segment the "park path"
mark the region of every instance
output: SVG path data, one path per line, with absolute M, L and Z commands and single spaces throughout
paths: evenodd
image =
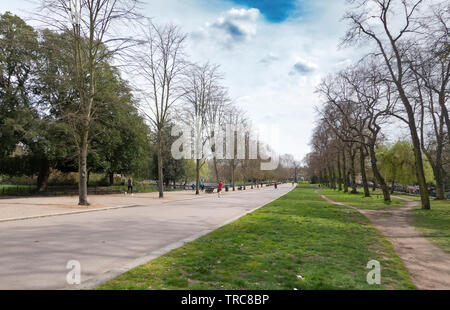
M 270 187 L 225 194 L 221 199 L 214 195 L 210 195 L 203 198 L 174 201 L 168 201 L 163 204 L 146 203 L 144 198 L 139 199 L 140 206 L 110 210 L 39 218 L 17 221 L 0 222 L 0 289 L 84 289 L 94 287 L 134 267 L 144 263 L 184 244 L 210 232 L 278 198 L 293 189 L 292 185 L 284 184 L 275 189 Z M 81 269 L 81 285 L 68 285 L 66 278 L 69 271 L 66 266 L 70 260 L 80 261 Z
M 356 210 L 365 215 L 378 230 L 389 239 L 393 245 L 396 252 L 403 261 L 405 267 L 408 271 L 414 284 L 420 289 L 450 289 L 450 254 L 437 247 L 428 240 L 408 222 L 409 212 L 411 209 L 418 205 L 418 202 L 408 199 L 396 197 L 406 202 L 402 206 L 379 210 L 373 210 L 359 209 L 344 203 L 332 200 L 324 195 L 321 195 L 322 198 L 331 203 L 348 207 Z
M 136 193 L 133 195 L 115 194 L 101 195 L 89 195 L 90 206 L 78 206 L 78 196 L 33 197 L 9 197 L 0 199 L 0 222 L 51 216 L 107 210 L 117 208 L 132 207 L 142 205 L 160 205 L 168 202 L 192 199 L 198 199 L 210 195 L 203 192 L 195 196 L 195 192 L 190 190 L 183 191 L 168 191 L 164 193 L 164 198 L 160 200 L 158 192 L 144 193 Z M 228 195 L 238 194 L 240 191 L 225 193 Z

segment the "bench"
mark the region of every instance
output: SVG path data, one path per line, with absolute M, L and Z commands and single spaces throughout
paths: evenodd
M 213 193 L 215 188 L 213 187 L 206 187 L 205 190 L 206 193 Z

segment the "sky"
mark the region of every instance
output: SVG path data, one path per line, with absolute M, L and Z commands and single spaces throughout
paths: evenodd
M 188 35 L 186 51 L 192 61 L 200 63 L 207 61 L 219 65 L 224 77 L 224 83 L 229 89 L 231 97 L 239 107 L 245 110 L 248 117 L 255 127 L 277 127 L 279 132 L 275 150 L 280 154 L 290 153 L 300 161 L 310 150 L 309 143 L 316 116 L 314 107 L 320 105 L 320 99 L 314 90 L 323 77 L 357 61 L 362 54 L 357 48 L 339 48 L 339 43 L 345 32 L 346 26 L 341 20 L 346 8 L 345 0 L 143 0 L 142 13 L 152 18 L 155 23 L 173 23 L 179 25 L 181 30 Z M 0 12 L 10 11 L 22 17 L 28 16 L 25 10 L 31 11 L 33 7 L 27 0 L 6 1 L 0 0 Z

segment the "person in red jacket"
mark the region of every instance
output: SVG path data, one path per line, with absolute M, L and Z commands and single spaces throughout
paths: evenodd
M 221 193 L 223 186 L 223 185 L 222 181 L 219 181 L 218 186 L 218 191 L 217 189 L 219 199 L 221 197 Z

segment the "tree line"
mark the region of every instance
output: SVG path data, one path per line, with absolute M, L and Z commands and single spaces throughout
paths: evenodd
M 210 150 L 192 160 L 176 160 L 171 156 L 170 147 L 177 137 L 172 135 L 175 125 L 185 124 L 199 129 L 196 133 L 202 143 L 218 134 L 218 128 L 223 129 L 226 124 L 235 124 L 245 129 L 244 143 L 249 144 L 252 127 L 244 112 L 231 99 L 222 83 L 223 76 L 218 65 L 208 63 L 198 64 L 191 62 L 185 52 L 186 36 L 175 24 L 158 25 L 139 13 L 138 0 L 41 0 L 41 5 L 35 13 L 35 22 L 42 26 L 36 29 L 19 17 L 8 13 L 0 15 L 0 133 L 2 148 L 0 152 L 0 173 L 8 175 L 37 175 L 38 188 L 45 191 L 52 168 L 65 172 L 78 172 L 79 205 L 88 205 L 87 190 L 90 172 L 106 173 L 112 185 L 115 172 L 157 179 L 160 197 L 164 196 L 164 184 L 183 180 L 196 179 L 197 194 L 202 176 L 217 180 L 227 177 L 235 190 L 236 172 L 244 182 L 254 183 L 264 180 L 278 180 L 290 178 L 294 160 L 288 155 L 282 157 L 282 165 L 272 171 L 261 171 L 258 166 L 274 153 L 268 145 L 258 142 L 259 153 L 269 155 L 255 160 L 237 158 L 238 145 L 229 159 L 217 159 L 214 155 L 220 147 L 214 144 Z M 205 166 L 214 172 L 212 177 L 204 172 Z M 197 150 L 207 144 L 193 147 Z
M 356 173 L 360 174 L 365 196 L 369 196 L 368 167 L 373 181 L 381 187 L 385 201 L 390 201 L 390 192 L 397 181 L 409 174 L 408 181 L 419 185 L 422 209 L 430 209 L 429 183 L 436 184 L 436 199 L 445 199 L 445 187 L 450 171 L 450 136 L 449 107 L 450 49 L 449 32 L 450 8 L 447 2 L 377 0 L 373 1 L 350 1 L 354 7 L 343 17 L 348 23 L 348 30 L 342 41 L 343 45 L 369 48 L 367 54 L 355 64 L 324 78 L 316 90 L 323 100 L 323 105 L 317 109 L 319 117 L 311 141 L 313 152 L 306 157 L 311 172 L 334 188 L 348 190 L 350 179 L 352 186 L 351 192 L 356 193 Z M 409 138 L 390 146 L 386 138 L 401 122 L 409 128 Z M 389 187 L 387 176 L 392 183 Z

